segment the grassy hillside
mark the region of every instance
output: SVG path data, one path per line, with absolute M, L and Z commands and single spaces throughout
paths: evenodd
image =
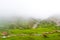
M 60 40 L 60 30 L 60 26 L 56 26 L 56 23 L 52 22 L 53 21 L 48 21 L 44 20 L 40 21 L 34 20 L 36 19 L 31 19 L 33 20 L 30 20 L 26 22 L 27 21 L 22 21 L 18 20 L 16 21 L 8 22 L 4 21 L 6 22 L 2 21 L 4 22 L 1 21 L 1 23 L 4 27 L 3 28 L 0 24 L 1 27 L 0 28 L 0 40 Z M 36 22 L 40 22 L 39 23 L 35 29 L 32 28 L 34 24 L 38 23 Z M 7 35 L 3 35 L 2 36 L 3 32 L 7 32 Z M 7 38 L 2 38 L 5 36 Z M 55 31 L 58 30 L 59 30 L 59 31 Z
M 47 34 L 47 37 L 37 35 L 39 34 L 43 34 L 45 32 L 52 32 L 54 30 L 50 28 L 51 29 L 45 28 L 38 28 L 36 29 L 30 29 L 22 30 L 16 29 L 12 30 L 14 29 L 6 31 L 10 34 L 8 35 L 13 34 L 17 36 L 13 36 L 5 38 L 0 37 L 0 40 L 60 40 L 60 33 L 56 32 L 57 33 Z M 25 36 L 20 34 L 27 34 Z M 33 34 L 38 34 L 34 36 L 33 35 Z M 18 36 L 18 34 L 19 34 L 19 35 Z

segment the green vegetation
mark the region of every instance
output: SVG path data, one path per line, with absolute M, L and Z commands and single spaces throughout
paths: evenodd
M 5 26 L 6 27 L 2 27 L 0 30 L 0 40 L 60 40 L 60 32 L 56 32 L 58 31 L 54 32 L 53 30 L 59 30 L 60 31 L 60 27 L 55 25 L 57 24 L 51 21 L 47 21 L 43 20 L 43 21 L 32 19 L 33 20 L 29 20 L 28 22 L 23 21 L 25 22 L 19 21 L 17 21 L 13 23 L 8 23 L 4 24 Z M 2 37 L 2 32 L 7 32 L 9 34 L 7 35 L 11 37 L 3 38 L 2 39 L 3 35 Z M 36 26 L 38 27 L 34 29 L 32 28 L 35 23 L 36 25 L 36 22 L 38 22 L 40 23 Z M 14 36 L 10 36 L 13 35 L 14 35 Z M 47 32 L 48 32 L 48 33 L 47 34 Z M 26 34 L 26 35 L 25 36 L 25 34 Z M 34 34 L 35 34 L 35 35 L 34 36 Z M 15 35 L 16 35 L 17 36 L 15 36 Z
M 13 34 L 17 35 L 17 36 L 13 36 L 5 38 L 1 38 L 0 36 L 0 40 L 60 40 L 60 33 L 55 33 L 46 35 L 49 37 L 37 36 L 39 35 L 35 36 L 31 35 L 34 34 L 41 34 L 45 32 L 50 32 L 54 29 L 42 28 L 37 28 L 39 29 L 34 29 L 24 30 L 14 29 L 16 30 L 11 30 L 7 31 L 11 34 Z M 18 35 L 16 34 L 28 34 L 30 35 L 22 36 Z

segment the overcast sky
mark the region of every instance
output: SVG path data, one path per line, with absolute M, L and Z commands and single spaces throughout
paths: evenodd
M 0 0 L 0 17 L 8 17 L 9 15 L 9 17 L 13 16 L 17 16 L 28 17 L 32 17 L 39 18 L 43 19 L 48 17 L 52 15 L 59 14 L 60 14 L 60 0 Z

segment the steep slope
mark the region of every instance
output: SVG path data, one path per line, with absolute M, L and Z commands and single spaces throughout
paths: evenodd
M 49 16 L 51 17 L 47 18 L 47 20 L 55 22 L 57 25 L 58 26 L 60 26 L 60 15 L 52 15 L 54 16 Z

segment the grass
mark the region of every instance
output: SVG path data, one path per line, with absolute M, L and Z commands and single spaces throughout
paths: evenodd
M 37 34 L 35 33 L 39 34 L 44 32 L 48 32 L 53 30 L 52 29 L 44 28 L 39 28 L 35 29 L 31 29 L 21 30 L 18 29 L 10 30 L 8 32 L 15 34 L 24 34 L 22 33 L 27 34 L 33 33 L 34 35 L 34 33 Z
M 47 37 L 49 38 L 45 38 L 41 36 L 16 36 L 14 37 L 15 36 L 8 38 L 4 39 L 0 38 L 0 40 L 60 40 L 60 36 L 57 35 L 57 32 L 56 34 L 52 34 Z
M 46 36 L 46 38 L 42 36 L 31 36 L 33 35 L 27 36 L 29 35 L 23 36 L 13 36 L 8 38 L 4 38 L 6 39 L 0 37 L 0 40 L 60 40 L 60 33 L 56 33 L 47 35 L 49 37 L 47 38 Z M 16 29 L 12 30 L 8 30 L 9 34 L 42 34 L 44 32 L 50 32 L 54 29 L 48 28 L 39 28 L 35 29 L 30 29 L 22 30 Z

